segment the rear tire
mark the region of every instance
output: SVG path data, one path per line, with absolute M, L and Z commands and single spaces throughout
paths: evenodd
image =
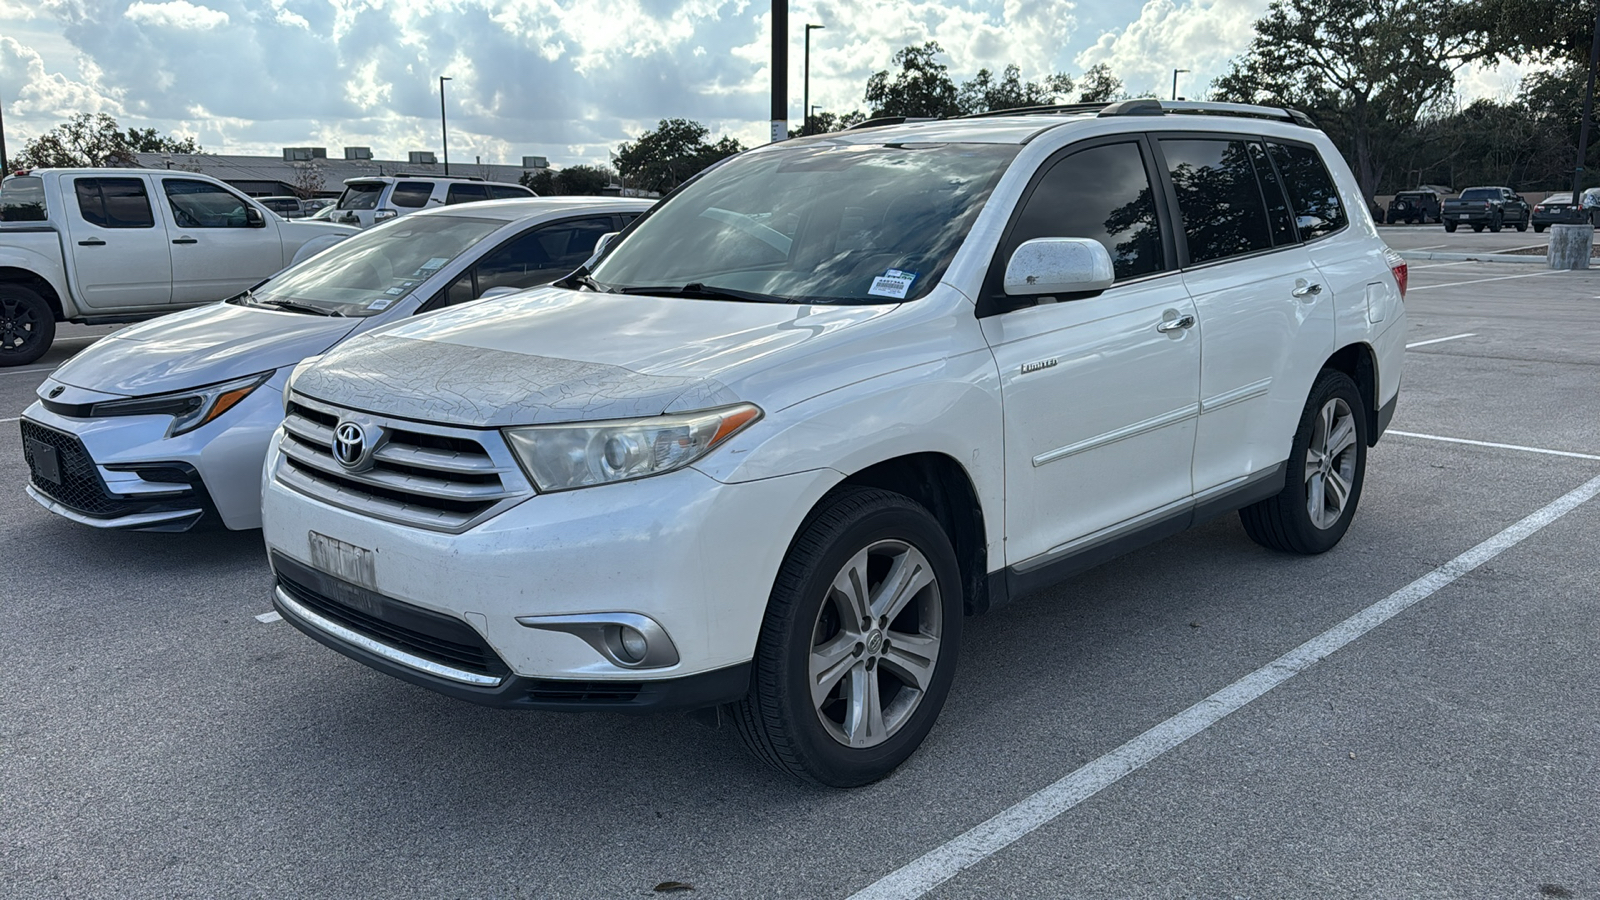
M 0 284 L 0 367 L 25 365 L 39 359 L 51 346 L 55 332 L 55 319 L 53 311 L 43 297 L 31 289 L 19 284 Z
M 1528 220 L 1525 218 L 1514 226 L 1518 232 L 1526 232 L 1528 227 Z
M 904 496 L 879 489 L 848 488 L 824 503 L 794 540 L 776 578 L 756 648 L 749 695 L 731 708 L 740 737 L 757 757 L 783 772 L 827 786 L 854 787 L 884 778 L 915 751 L 932 728 L 953 680 L 963 615 L 962 587 L 957 562 L 947 535 L 928 511 Z
M 1535 233 L 1542 233 L 1545 229 L 1544 225 L 1535 224 L 1533 227 Z
M 1479 233 L 1483 232 L 1485 226 L 1481 224 L 1474 224 L 1471 226 L 1474 233 Z
M 1335 546 L 1347 531 L 1359 502 L 1368 447 L 1365 405 L 1354 382 L 1342 372 L 1323 370 L 1313 386 L 1292 443 L 1284 488 L 1278 495 L 1240 510 L 1240 518 L 1248 536 L 1262 546 L 1281 551 L 1309 555 L 1323 553 Z

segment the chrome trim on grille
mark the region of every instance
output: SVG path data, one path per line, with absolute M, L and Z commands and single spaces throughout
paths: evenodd
M 478 687 L 498 687 L 504 678 L 476 674 L 434 662 L 379 642 L 325 618 L 297 602 L 281 587 L 274 587 L 276 601 L 300 620 L 334 637 L 398 664 L 413 668 L 431 675 Z
M 335 506 L 396 523 L 451 533 L 463 532 L 536 493 L 498 431 L 439 425 L 362 413 L 292 394 L 278 447 L 282 455 L 273 474 L 278 482 L 300 493 Z M 336 421 L 358 418 L 381 426 L 384 441 L 371 455 L 371 465 L 355 472 L 339 463 L 332 453 L 335 428 L 314 416 Z

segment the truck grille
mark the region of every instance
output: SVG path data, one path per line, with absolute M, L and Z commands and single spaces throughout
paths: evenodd
M 464 531 L 535 493 L 497 431 L 458 428 L 364 414 L 295 395 L 288 407 L 280 446 L 283 456 L 274 476 L 284 485 L 326 503 L 396 523 L 452 533 Z M 370 468 L 354 472 L 339 463 L 333 453 L 334 433 L 340 422 L 354 418 L 377 427 L 380 433 Z

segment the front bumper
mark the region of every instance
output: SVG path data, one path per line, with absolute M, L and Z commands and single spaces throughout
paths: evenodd
M 275 444 L 268 453 L 263 499 L 263 533 L 278 581 L 274 603 L 286 619 L 324 644 L 389 674 L 477 703 L 562 709 L 673 708 L 720 702 L 741 695 L 777 569 L 807 510 L 842 477 L 828 469 L 726 485 L 692 468 L 637 481 L 534 496 L 457 535 L 385 521 L 321 501 L 286 486 L 274 476 L 283 459 Z M 659 625 L 677 651 L 676 663 L 650 668 L 622 666 L 580 636 L 518 622 L 532 617 L 643 615 Z M 329 537 L 371 563 L 362 575 L 335 577 L 317 568 L 311 544 Z

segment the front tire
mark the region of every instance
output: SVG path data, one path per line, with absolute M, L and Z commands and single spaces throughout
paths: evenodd
M 48 303 L 37 292 L 18 284 L 0 284 L 0 367 L 18 366 L 34 362 L 44 354 L 52 344 L 55 331 L 55 317 Z
M 1366 407 L 1354 382 L 1342 372 L 1324 370 L 1315 381 L 1293 441 L 1284 486 L 1280 494 L 1239 511 L 1247 535 L 1258 544 L 1275 550 L 1308 555 L 1324 553 L 1336 545 L 1348 529 L 1358 505 L 1363 484 L 1367 449 Z
M 757 643 L 749 695 L 733 707 L 733 718 L 742 740 L 762 761 L 799 778 L 834 787 L 862 786 L 888 775 L 918 748 L 936 720 L 954 676 L 963 612 L 960 572 L 947 535 L 929 512 L 903 495 L 876 489 L 850 488 L 829 499 L 804 525 L 780 568 Z

